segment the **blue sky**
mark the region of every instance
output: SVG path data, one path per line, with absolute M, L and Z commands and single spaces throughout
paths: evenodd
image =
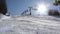
M 24 10 L 28 9 L 29 6 L 35 6 L 33 7 L 37 6 L 38 3 L 42 3 L 43 2 L 47 4 L 50 4 L 49 9 L 57 9 L 59 7 L 53 6 L 53 2 L 55 1 L 51 0 L 6 0 L 8 11 L 9 12 L 12 14 L 15 14 L 20 15 Z M 34 11 L 33 13 L 35 13 Z

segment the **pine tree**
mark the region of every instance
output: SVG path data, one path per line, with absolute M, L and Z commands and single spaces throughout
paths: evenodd
M 55 0 L 54 5 L 56 6 L 60 4 L 60 0 Z
M 0 14 L 6 15 L 7 11 L 6 2 L 5 1 L 7 0 L 0 0 Z

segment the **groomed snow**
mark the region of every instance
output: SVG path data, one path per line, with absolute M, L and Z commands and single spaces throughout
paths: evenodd
M 60 34 L 60 18 L 52 16 L 17 16 L 13 18 L 10 16 L 11 17 L 4 16 L 4 19 L 2 16 L 2 20 L 0 22 L 0 34 Z M 5 18 L 6 17 L 8 18 Z

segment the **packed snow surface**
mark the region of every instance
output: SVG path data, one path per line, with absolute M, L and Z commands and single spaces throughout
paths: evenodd
M 6 17 L 8 18 L 6 18 L 0 19 L 0 34 L 60 34 L 60 18 L 52 16 L 18 16 L 11 18 L 13 17 L 9 17 L 5 16 Z

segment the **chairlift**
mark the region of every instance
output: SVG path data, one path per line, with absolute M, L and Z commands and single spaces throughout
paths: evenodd
M 32 15 L 32 10 L 37 10 L 37 9 L 32 7 L 28 7 L 28 9 L 24 11 L 21 15 L 26 14 L 28 12 L 30 12 L 29 15 Z

